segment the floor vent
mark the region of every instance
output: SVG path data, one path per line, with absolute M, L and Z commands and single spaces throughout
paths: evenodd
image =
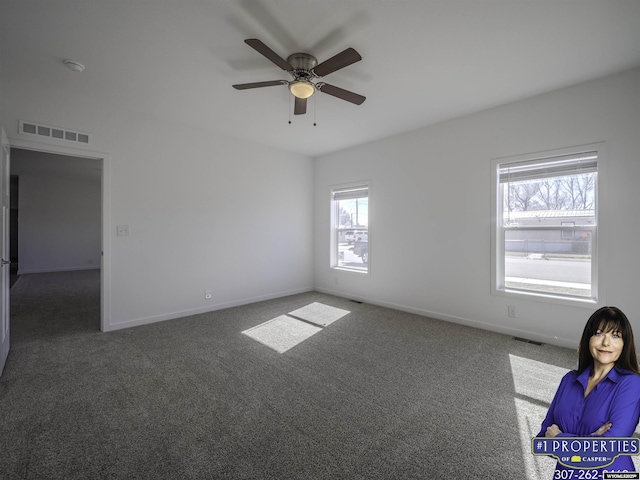
M 542 346 L 543 344 L 543 343 L 519 337 L 513 337 L 513 340 L 525 343 L 534 344 L 532 345 Z
M 20 120 L 19 123 L 19 133 L 21 134 L 48 138 L 70 143 L 89 145 L 91 144 L 91 134 L 42 124 Z

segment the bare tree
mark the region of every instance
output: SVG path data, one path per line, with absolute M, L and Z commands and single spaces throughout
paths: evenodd
M 595 174 L 578 174 L 568 176 L 548 178 L 537 182 L 530 180 L 510 183 L 508 187 L 508 197 L 506 201 L 509 211 L 558 210 L 592 210 L 595 202 Z
M 527 182 L 520 183 L 509 184 L 508 201 L 509 211 L 525 211 L 536 210 L 539 204 L 536 197 L 538 196 L 539 188 L 539 183 Z
M 559 210 L 563 209 L 566 203 L 566 195 L 563 191 L 560 183 L 558 179 L 546 179 L 538 184 L 539 189 L 537 195 L 540 205 L 540 209 L 545 210 Z
M 574 175 L 561 178 L 561 186 L 567 198 L 567 208 L 573 210 L 588 210 L 593 208 L 595 197 L 595 174 L 584 174 L 582 175 Z

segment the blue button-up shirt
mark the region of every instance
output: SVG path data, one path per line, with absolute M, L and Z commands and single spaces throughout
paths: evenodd
M 602 437 L 632 437 L 640 417 L 640 375 L 630 371 L 614 368 L 594 387 L 587 397 L 584 396 L 592 369 L 590 366 L 579 375 L 574 371 L 567 373 L 563 378 L 560 384 L 537 436 L 544 437 L 547 427 L 556 424 L 562 432 L 559 436 L 566 437 L 588 437 L 608 421 L 613 425 Z M 630 456 L 620 456 L 609 466 L 602 469 L 606 471 L 636 471 Z M 568 469 L 558 464 L 556 470 Z

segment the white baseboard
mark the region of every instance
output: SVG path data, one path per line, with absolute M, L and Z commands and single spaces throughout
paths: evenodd
M 360 297 L 347 295 L 343 292 L 334 291 L 330 289 L 318 289 L 314 289 L 319 292 L 359 301 L 392 309 L 458 324 L 502 334 L 524 338 L 542 343 L 574 349 L 577 347 L 577 343 L 572 340 L 551 336 L 543 335 L 525 330 L 487 323 L 465 318 L 453 316 L 436 312 L 394 303 L 381 301 L 364 297 Z
M 191 309 L 154 316 L 141 318 L 112 324 L 106 325 L 103 331 L 108 332 L 170 320 L 186 317 L 239 306 L 247 305 L 253 303 L 314 291 L 313 287 L 306 287 L 304 288 L 281 292 L 276 292 L 260 296 L 234 300 L 229 302 L 220 303 L 210 306 Z

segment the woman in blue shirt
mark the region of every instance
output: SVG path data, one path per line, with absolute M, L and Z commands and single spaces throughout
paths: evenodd
M 578 350 L 579 357 L 577 370 L 566 373 L 561 382 L 537 436 L 542 437 L 586 437 L 593 436 L 616 437 L 632 437 L 640 417 L 640 373 L 631 325 L 623 312 L 614 307 L 603 307 L 592 314 L 585 326 Z M 612 465 L 600 469 L 598 479 L 602 478 L 602 471 L 635 471 L 631 456 L 618 456 Z M 558 463 L 554 478 L 570 478 L 557 474 L 563 470 L 573 470 Z

